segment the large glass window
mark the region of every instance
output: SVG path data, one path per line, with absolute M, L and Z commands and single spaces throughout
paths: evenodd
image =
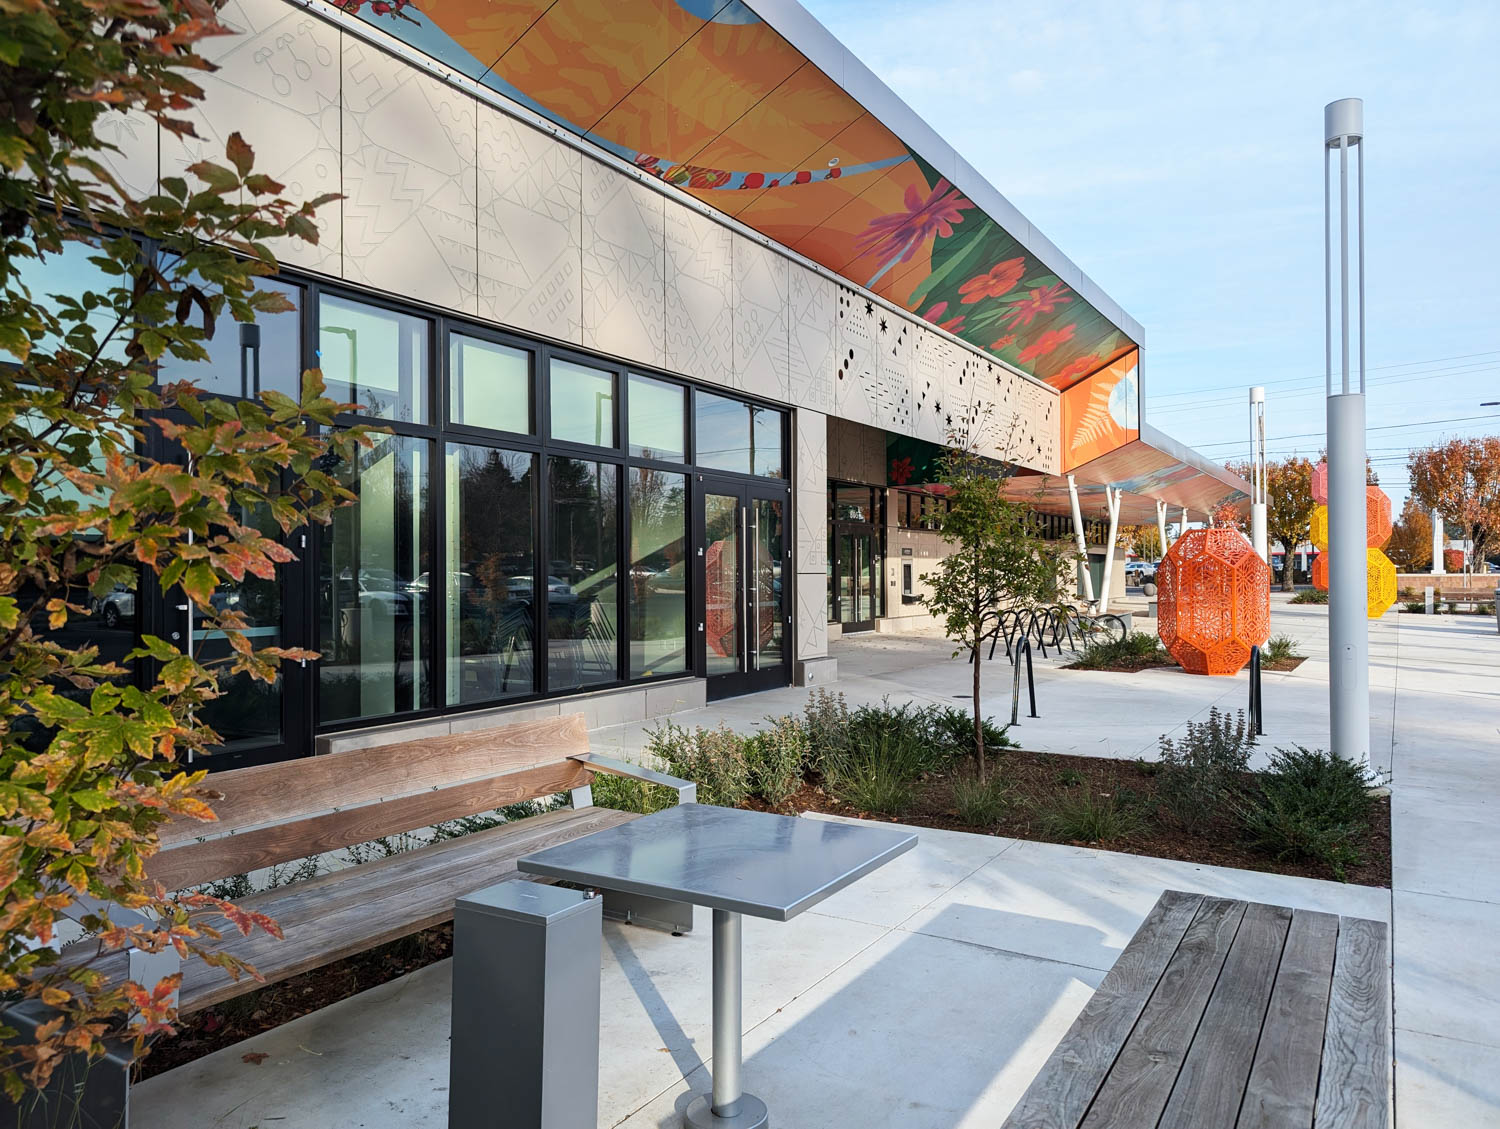
M 630 469 L 630 570 L 629 575 L 630 677 L 641 677 L 686 671 L 688 664 L 687 600 L 687 476 L 639 467 Z
M 450 336 L 448 385 L 450 400 L 449 417 L 453 423 L 526 435 L 532 432 L 532 399 L 531 354 L 523 350 L 455 333 Z
M 662 461 L 681 462 L 685 456 L 685 389 L 681 386 L 633 374 L 629 378 L 628 409 L 628 431 L 629 449 L 632 456 Z
M 130 285 L 130 279 L 108 273 L 91 259 L 103 253 L 92 241 L 79 240 L 65 242 L 58 252 L 39 258 L 15 258 L 18 280 L 30 290 L 33 301 L 43 302 L 50 297 L 80 302 L 84 294 L 109 295 L 115 288 Z M 58 307 L 64 338 L 44 337 L 37 345 L 38 349 L 54 351 L 64 344 L 89 355 L 98 348 L 101 356 L 112 361 L 125 362 L 126 335 L 116 331 L 118 317 L 110 303 L 85 312 L 81 320 L 92 332 L 92 341 L 76 334 L 80 319 Z
M 752 473 L 762 477 L 780 478 L 784 476 L 784 465 L 782 449 L 783 413 L 769 408 L 751 407 L 752 423 Z
M 614 402 L 615 398 L 615 375 L 611 372 L 554 358 L 550 363 L 550 434 L 553 439 L 602 447 L 614 447 L 616 443 Z
M 213 337 L 201 343 L 209 355 L 205 361 L 189 362 L 164 355 L 159 368 L 159 382 L 192 381 L 205 393 L 222 396 L 254 398 L 264 389 L 277 391 L 300 400 L 302 361 L 301 313 L 303 293 L 301 287 L 271 279 L 257 279 L 256 290 L 274 292 L 287 300 L 293 308 L 279 313 L 262 314 L 255 323 L 237 323 L 226 311 L 217 320 Z
M 379 418 L 411 423 L 427 423 L 428 345 L 429 324 L 426 319 L 338 297 L 324 295 L 319 304 L 319 338 L 320 362 L 330 398 L 362 405 L 361 412 Z
M 773 409 L 754 406 L 739 400 L 700 391 L 695 395 L 696 463 L 703 467 L 737 473 L 779 478 L 784 476 L 784 461 L 782 447 L 783 413 Z
M 618 680 L 617 581 L 619 550 L 618 526 L 619 466 L 600 462 L 554 457 L 549 459 L 550 531 L 547 584 L 548 689 L 561 690 Z
M 534 646 L 532 626 L 536 583 L 533 536 L 535 503 L 533 455 L 475 445 L 447 444 L 446 487 L 445 575 L 442 591 L 446 631 L 446 703 L 455 706 L 493 701 L 533 693 Z M 425 595 L 433 592 L 428 574 L 421 575 L 415 587 Z
M 431 617 L 430 585 L 418 581 L 430 574 L 428 483 L 429 443 L 401 435 L 374 436 L 374 445 L 331 471 L 358 496 L 355 503 L 335 510 L 331 524 L 319 527 L 318 630 L 320 719 L 325 723 L 394 714 L 427 708 L 433 701 L 426 661 Z

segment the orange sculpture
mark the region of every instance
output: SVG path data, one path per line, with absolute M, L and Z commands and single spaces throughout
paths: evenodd
M 1326 461 L 1321 461 L 1314 467 L 1311 477 L 1311 494 L 1314 502 L 1320 505 L 1326 505 L 1328 498 L 1327 494 L 1328 484 L 1328 467 Z
M 1398 593 L 1397 574 L 1393 563 L 1380 548 L 1367 548 L 1367 614 L 1370 619 L 1380 618 L 1396 601 Z
M 1314 560 L 1311 571 L 1311 577 L 1313 585 L 1319 591 L 1328 591 L 1328 564 L 1326 552 L 1317 555 Z
M 1159 635 L 1171 655 L 1189 674 L 1234 675 L 1249 661 L 1251 647 L 1264 644 L 1269 636 L 1270 570 L 1244 535 L 1222 523 L 1212 528 L 1187 531 L 1172 545 L 1157 572 Z
M 1388 541 L 1393 531 L 1391 500 L 1380 487 L 1373 485 L 1366 485 L 1366 500 L 1367 547 L 1380 548 Z

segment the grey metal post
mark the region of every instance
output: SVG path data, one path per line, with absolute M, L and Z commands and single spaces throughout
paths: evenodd
M 685 1112 L 684 1123 L 689 1129 L 761 1129 L 768 1124 L 767 1108 L 760 1099 L 744 1092 L 742 1083 L 743 1031 L 742 989 L 742 917 L 741 913 L 715 908 L 712 917 L 712 1045 L 713 1059 L 711 1095 L 694 1099 Z
M 455 907 L 449 1103 L 449 1129 L 506 1129 L 517 1126 L 540 1129 L 576 1129 L 597 1124 L 601 954 L 602 900 L 577 890 L 514 879 L 458 899 Z
M 1366 483 L 1364 314 L 1363 309 L 1363 141 L 1362 100 L 1350 98 L 1325 106 L 1325 357 L 1327 408 L 1329 541 L 1330 735 L 1332 751 L 1345 759 L 1368 765 L 1370 748 L 1365 492 Z M 1351 382 L 1349 245 L 1350 241 L 1349 155 L 1351 147 L 1358 148 L 1357 214 L 1358 385 Z M 1340 316 L 1335 339 L 1333 304 L 1334 277 L 1332 220 L 1335 205 L 1331 189 L 1331 162 L 1337 151 L 1339 168 L 1337 206 L 1339 221 L 1338 280 Z M 1334 339 L 1339 343 L 1342 379 L 1337 392 L 1334 385 Z
M 1268 484 L 1267 473 L 1265 388 L 1258 386 L 1251 388 L 1249 393 L 1252 449 L 1251 473 L 1251 517 L 1252 545 L 1264 561 L 1270 562 L 1267 523 Z M 1285 552 L 1290 553 L 1294 547 L 1288 545 Z

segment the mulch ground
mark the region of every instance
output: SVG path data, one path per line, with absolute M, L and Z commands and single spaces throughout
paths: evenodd
M 1016 798 L 999 822 L 990 827 L 972 827 L 958 818 L 951 777 L 935 777 L 918 785 L 912 807 L 898 816 L 867 813 L 842 802 L 816 785 L 806 783 L 790 800 L 774 810 L 787 814 L 810 811 L 957 831 L 1079 845 L 1160 858 L 1323 879 L 1336 877 L 1324 864 L 1277 862 L 1239 842 L 1237 828 L 1227 820 L 1217 820 L 1192 833 L 1148 814 L 1138 831 L 1106 842 L 1083 842 L 1050 836 L 1041 814 L 1062 802 L 1089 794 L 1131 797 L 1140 811 L 1150 813 L 1156 802 L 1159 776 L 1153 763 L 1008 750 L 992 754 L 991 769 L 1007 783 Z M 446 924 L 263 988 L 218 1006 L 185 1017 L 176 1036 L 160 1040 L 137 1068 L 137 1079 L 149 1078 L 452 955 L 452 926 Z M 1362 863 L 1347 870 L 1345 880 L 1359 885 L 1390 886 L 1390 798 L 1377 799 Z M 246 1070 L 259 1068 L 261 1056 L 243 1055 Z M 745 806 L 768 811 L 766 805 L 750 800 Z
M 1076 662 L 1064 665 L 1063 669 L 1076 670 L 1087 670 L 1122 673 L 1133 673 L 1148 669 L 1169 669 L 1181 671 L 1181 667 L 1168 655 L 1161 654 L 1153 656 L 1142 656 L 1106 665 L 1086 665 Z M 1279 660 L 1262 662 L 1262 671 L 1283 672 L 1294 670 L 1307 660 L 1305 656 L 1296 656 Z

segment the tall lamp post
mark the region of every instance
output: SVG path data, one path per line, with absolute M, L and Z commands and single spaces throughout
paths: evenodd
M 1270 563 L 1267 527 L 1267 466 L 1265 388 L 1257 386 L 1251 388 L 1249 394 L 1252 448 L 1251 539 L 1256 552 L 1265 562 Z M 1286 551 L 1291 553 L 1293 546 L 1286 546 Z
M 1366 552 L 1366 452 L 1364 271 L 1363 100 L 1348 97 L 1325 106 L 1325 353 L 1328 459 L 1330 695 L 1331 746 L 1334 753 L 1355 763 L 1369 764 L 1370 740 Z M 1356 152 L 1354 216 L 1356 276 L 1351 290 L 1350 265 L 1350 150 Z M 1351 380 L 1351 305 L 1357 305 L 1357 387 Z M 1341 382 L 1334 388 L 1335 340 L 1339 347 Z M 1336 194 L 1332 183 L 1334 160 L 1338 165 Z M 1335 222 L 1337 227 L 1337 272 L 1334 260 Z M 1338 292 L 1338 320 L 1335 326 L 1335 285 Z

